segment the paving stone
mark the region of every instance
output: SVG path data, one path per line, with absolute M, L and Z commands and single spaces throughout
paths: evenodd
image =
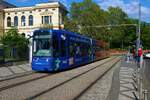
M 32 71 L 31 66 L 31 64 L 23 64 L 21 65 L 17 65 L 5 67 L 0 67 L 0 80 L 7 78 L 7 77 L 15 75 L 19 73 L 19 74 L 22 73 L 30 71 Z
M 134 72 L 135 64 L 134 62 L 130 61 L 130 63 L 125 63 L 127 62 L 122 63 L 120 70 L 119 76 L 120 75 L 119 77 L 120 81 L 120 91 L 118 100 L 135 100 L 135 96 L 133 95 L 133 91 L 135 91 L 135 89 L 133 85 L 131 84 L 134 82 L 132 78 L 133 77 L 132 74 Z
M 26 72 L 17 66 L 12 66 L 14 67 L 9 67 L 10 69 L 11 70 L 15 73 L 21 73 Z
M 123 78 L 125 79 L 121 78 L 120 77 L 120 81 L 129 82 L 127 83 L 132 83 L 135 82 L 131 79 Z
M 23 100 L 27 97 L 33 96 L 34 95 L 38 93 L 53 87 L 69 79 L 73 76 L 75 76 L 94 67 L 98 65 L 103 63 L 105 61 L 101 60 L 103 61 L 98 61 L 98 63 L 90 64 L 83 66 L 85 67 L 80 67 L 75 69 L 63 72 L 52 75 L 51 75 L 48 77 L 47 77 L 40 79 L 15 87 L 2 91 L 1 92 L 0 94 L 1 100 L 3 99 L 10 100 Z M 93 76 L 93 74 L 98 75 L 105 70 L 105 65 L 104 67 L 100 67 L 98 71 L 96 68 L 93 72 L 94 73 L 89 73 L 83 78 L 85 79 L 84 81 L 81 79 L 75 80 L 76 83 L 73 84 L 69 84 L 69 85 L 74 88 L 72 90 L 70 87 L 67 89 L 68 88 L 62 89 L 60 87 L 60 91 L 55 91 L 60 93 L 57 94 L 59 95 L 62 95 L 63 91 L 66 92 L 68 92 L 64 95 L 72 94 L 71 91 L 74 92 L 76 92 L 76 89 L 78 87 L 79 91 L 82 86 L 84 89 L 85 82 L 89 82 L 89 78 Z M 53 95 L 53 92 L 55 98 L 57 97 L 55 93 L 52 90 L 52 93 L 47 95 Z M 55 100 L 64 100 L 63 97 L 64 96 L 60 96 L 61 99 L 52 99 Z M 48 100 L 52 100 L 50 96 L 48 99 Z M 90 78 L 92 80 L 94 80 L 94 78 Z M 47 100 L 45 99 L 39 99 L 42 100 Z M 65 91 L 67 90 L 69 90 L 69 92 Z M 47 97 L 49 96 L 45 96 L 43 97 Z M 76 84 L 77 82 L 78 83 L 80 84 Z M 76 85 L 78 86 L 76 87 Z M 92 100 L 91 98 L 90 100 Z M 94 98 L 93 100 L 95 100 Z M 102 100 L 104 100 L 103 98 Z M 80 80 L 82 81 L 79 81 Z M 73 94 L 74 96 L 74 93 Z
M 126 87 L 131 90 L 134 89 L 133 85 L 130 83 L 126 83 L 128 84 L 121 84 L 122 87 Z
M 32 70 L 31 65 L 20 65 L 17 67 L 19 67 L 24 70 L 27 71 L 31 71 Z
M 121 94 L 119 94 L 119 99 L 117 100 L 135 100 L 135 98 L 131 96 L 131 98 L 128 94 L 128 91 L 127 93 Z
M 83 96 L 78 99 L 80 100 L 106 100 L 108 95 L 109 95 L 109 90 L 110 92 L 112 82 L 113 74 L 116 68 L 120 66 L 120 63 L 118 63 L 114 68 L 110 70 L 107 74 L 102 77 L 102 79 L 101 79 L 88 90 Z
M 8 76 L 14 74 L 6 67 L 1 67 L 0 70 L 0 75 L 1 77 Z

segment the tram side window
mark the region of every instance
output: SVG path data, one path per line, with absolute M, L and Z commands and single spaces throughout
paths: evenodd
M 70 57 L 73 57 L 75 53 L 75 49 L 74 51 L 75 47 L 75 46 L 74 42 L 70 42 L 69 49 L 70 52 L 69 53 Z
M 81 56 L 81 47 L 82 49 L 81 44 L 80 42 L 77 42 L 76 45 L 75 49 L 76 48 L 75 52 L 76 50 L 76 55 L 79 56 Z
M 82 46 L 81 44 L 81 55 L 84 56 L 88 56 L 88 48 L 87 44 L 83 44 Z
M 55 57 L 59 57 L 60 56 L 59 45 L 58 39 L 57 35 L 54 35 L 53 38 L 53 56 Z
M 64 57 L 66 56 L 66 44 L 65 46 L 66 41 L 65 40 L 61 40 L 60 44 L 61 42 L 61 56 Z
M 86 46 L 87 50 L 87 55 L 90 56 L 91 54 L 91 49 L 90 45 L 87 44 Z

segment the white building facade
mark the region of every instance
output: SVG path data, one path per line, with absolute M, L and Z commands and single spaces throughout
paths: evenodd
M 49 25 L 51 25 L 52 29 L 63 29 L 64 27 L 63 21 L 65 14 L 66 16 L 67 11 L 66 9 L 61 3 L 57 2 L 50 2 L 52 3 L 47 3 L 37 4 L 34 6 L 30 7 L 26 7 L 8 8 L 4 9 L 4 28 L 5 32 L 11 28 L 13 26 L 17 28 L 20 34 L 24 34 L 27 38 L 28 35 L 32 35 L 33 31 L 40 28 L 41 27 L 46 24 Z
M 2 36 L 4 32 L 4 17 L 5 19 L 4 13 L 5 15 L 4 10 L 6 8 L 13 8 L 17 7 L 13 5 L 8 3 L 8 2 L 1 0 L 0 1 L 0 36 Z

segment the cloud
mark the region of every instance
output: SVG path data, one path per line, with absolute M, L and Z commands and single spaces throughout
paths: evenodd
M 126 3 L 122 0 L 96 0 L 101 7 L 102 9 L 107 10 L 107 8 L 111 6 L 114 7 L 118 7 L 122 8 L 122 10 L 126 12 L 129 16 L 130 17 L 134 18 L 138 18 L 138 4 L 137 0 L 133 0 L 128 2 L 129 3 Z M 150 22 L 150 16 L 149 18 L 150 14 L 150 8 L 143 6 L 141 6 L 141 17 L 142 21 L 145 21 Z

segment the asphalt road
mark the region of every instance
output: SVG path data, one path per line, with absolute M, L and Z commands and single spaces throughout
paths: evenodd
M 144 67 L 144 71 L 143 78 L 144 88 L 148 90 L 148 100 L 150 100 L 150 59 L 145 59 L 144 62 L 145 60 Z

